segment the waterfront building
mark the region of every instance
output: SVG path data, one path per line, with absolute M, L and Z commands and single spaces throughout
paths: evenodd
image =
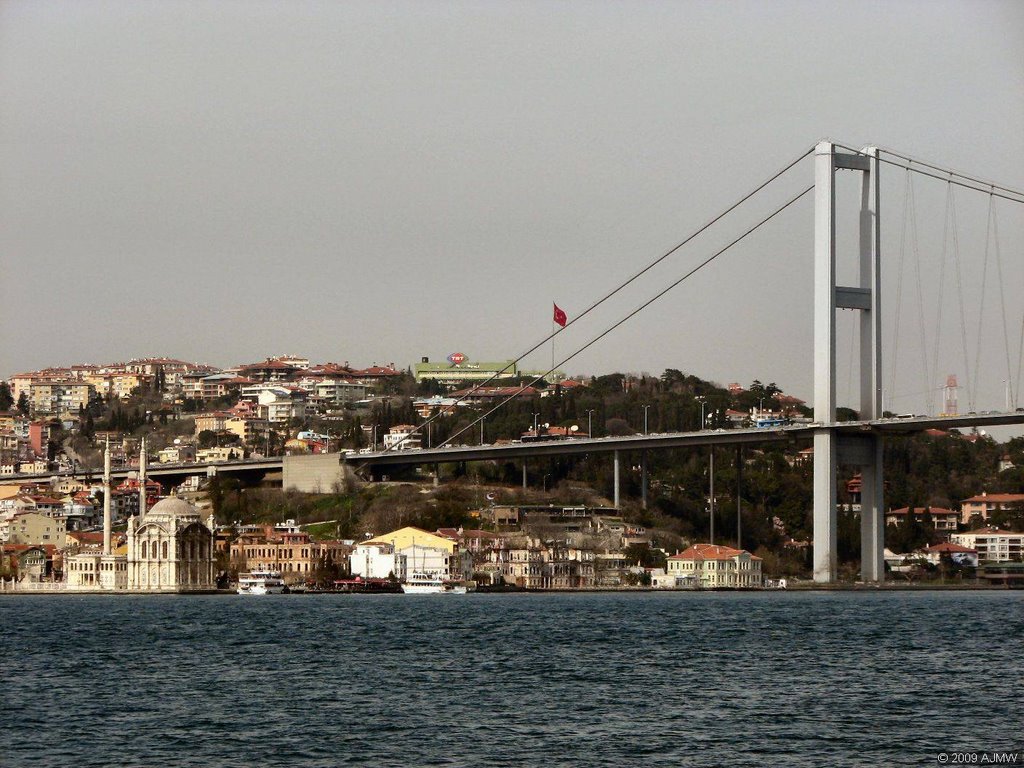
M 279 572 L 288 583 L 305 580 L 320 567 L 335 567 L 342 573 L 349 573 L 351 547 L 341 540 L 313 541 L 308 533 L 300 531 L 293 521 L 286 521 L 293 525 L 266 526 L 260 531 L 243 534 L 230 545 L 230 555 L 232 562 L 248 570 L 270 570 Z
M 129 519 L 123 548 L 114 549 L 112 539 L 113 502 L 111 489 L 109 444 L 104 456 L 104 503 L 102 549 L 96 549 L 93 542 L 67 558 L 65 571 L 68 590 L 102 591 L 187 592 L 215 590 L 213 529 L 215 520 L 211 514 L 204 523 L 198 510 L 182 498 L 170 497 L 149 505 L 149 486 L 145 477 L 145 440 L 140 451 L 140 469 L 136 487 L 139 498 L 135 509 L 139 512 Z
M 405 557 L 407 571 L 424 571 L 441 574 L 449 578 L 462 579 L 469 578 L 472 571 L 472 556 L 468 553 L 462 553 L 456 540 L 410 526 L 368 540 L 365 544 L 389 544 L 397 556 Z
M 950 542 L 977 551 L 978 562 L 996 562 L 1021 561 L 1024 554 L 1024 533 L 1011 532 L 989 527 L 979 530 L 950 535 Z
M 183 592 L 215 589 L 213 532 L 214 520 L 211 514 L 204 523 L 197 508 L 180 498 L 170 497 L 158 502 L 142 516 L 133 517 L 128 521 L 127 538 L 127 586 L 128 590 Z
M 491 559 L 501 567 L 501 574 L 505 582 L 525 589 L 539 589 L 543 586 L 544 570 L 544 553 L 538 541 L 531 539 L 509 542 L 507 550 L 498 550 L 491 555 Z
M 708 588 L 759 588 L 763 587 L 762 559 L 748 552 L 725 546 L 706 543 L 699 543 L 691 546 L 684 551 L 667 559 L 667 571 L 670 576 L 674 576 L 678 587 Z
M 979 563 L 979 553 L 974 549 L 950 542 L 945 542 L 940 544 L 928 547 L 924 551 L 926 560 L 933 565 L 939 565 L 945 560 L 957 565 L 977 567 Z
M 402 581 L 406 578 L 406 557 L 396 552 L 394 546 L 386 542 L 368 541 L 354 545 L 350 558 L 350 573 L 354 576 L 366 579 L 380 579 L 395 578 Z
M 52 577 L 55 567 L 60 561 L 59 554 L 56 546 L 51 544 L 34 545 L 18 544 L 5 544 L 2 548 L 5 561 L 0 568 L 0 572 L 15 574 L 18 581 L 32 583 L 44 581 Z

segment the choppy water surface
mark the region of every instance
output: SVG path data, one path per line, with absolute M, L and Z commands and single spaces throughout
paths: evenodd
M 630 765 L 715 766 L 935 765 L 936 751 L 959 749 L 1023 748 L 1024 593 L 887 593 L 606 594 L 422 596 L 117 597 L 39 596 L 0 598 L 0 766 L 214 766 L 455 765 L 522 766 Z

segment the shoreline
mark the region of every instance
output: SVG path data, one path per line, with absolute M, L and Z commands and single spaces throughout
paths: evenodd
M 792 582 L 787 589 L 725 588 L 707 589 L 659 589 L 647 587 L 616 587 L 480 590 L 478 594 L 497 595 L 528 594 L 679 594 L 724 593 L 728 594 L 806 592 L 913 592 L 944 591 L 1003 592 L 1020 590 L 1024 587 L 975 583 L 944 584 L 936 583 L 903 584 L 889 583 L 875 584 L 855 583 L 821 584 Z M 239 596 L 235 589 L 201 590 L 183 592 L 161 591 L 130 591 L 67 589 L 49 587 L 37 589 L 10 589 L 0 590 L 0 596 L 90 596 L 101 595 L 113 597 L 150 596 Z M 378 594 L 323 590 L 306 590 L 288 593 L 295 596 L 348 595 Z M 477 594 L 476 589 L 467 594 Z

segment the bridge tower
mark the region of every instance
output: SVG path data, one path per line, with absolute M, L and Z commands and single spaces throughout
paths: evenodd
M 837 469 L 839 464 L 859 466 L 862 477 L 861 516 L 861 572 L 863 581 L 881 582 L 884 576 L 884 538 L 882 440 L 877 434 L 841 435 L 836 432 L 836 315 L 838 308 L 860 311 L 858 340 L 859 354 L 860 419 L 870 420 L 882 417 L 880 283 L 879 164 L 877 148 L 867 148 L 858 153 L 844 152 L 831 142 L 823 141 L 815 147 L 815 222 L 814 321 L 815 421 L 822 426 L 814 432 L 813 580 L 827 584 L 837 579 Z M 861 201 L 859 221 L 859 286 L 836 285 L 836 206 L 835 181 L 837 169 L 861 173 Z

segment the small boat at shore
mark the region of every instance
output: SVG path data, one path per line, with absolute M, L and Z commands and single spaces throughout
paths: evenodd
M 439 574 L 422 571 L 413 571 L 402 584 L 402 590 L 404 594 L 441 594 L 444 590 L 444 584 L 443 580 Z
M 280 572 L 267 570 L 255 570 L 249 573 L 240 574 L 237 589 L 237 594 L 253 595 L 277 594 L 285 592 L 285 585 Z
M 406 594 L 467 594 L 468 590 L 467 586 L 463 583 L 444 580 L 440 574 L 418 571 L 413 571 L 402 585 L 402 591 Z

